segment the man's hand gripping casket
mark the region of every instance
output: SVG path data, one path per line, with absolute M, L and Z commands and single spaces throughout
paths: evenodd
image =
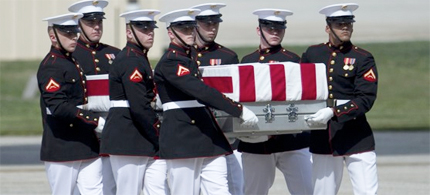
M 243 109 L 241 117 L 240 117 L 243 121 L 241 124 L 241 126 L 247 127 L 251 127 L 257 124 L 258 122 L 258 118 L 255 114 L 255 113 L 250 110 L 244 106 L 243 105 Z M 262 135 L 264 136 L 244 136 L 238 137 L 236 138 L 244 142 L 252 143 L 256 143 L 263 142 L 267 141 L 269 137 L 266 135 Z
M 242 113 L 240 117 L 243 121 L 242 121 L 241 125 L 245 127 L 251 127 L 257 124 L 258 122 L 258 118 L 255 114 L 255 113 L 248 109 L 247 107 L 243 106 L 243 108 Z
M 318 110 L 315 114 L 304 116 L 304 118 L 308 126 L 313 126 L 323 124 L 327 124 L 328 121 L 334 116 L 334 112 L 332 108 L 328 107 Z

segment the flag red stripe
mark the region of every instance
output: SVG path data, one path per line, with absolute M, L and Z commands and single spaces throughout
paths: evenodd
M 223 93 L 233 93 L 233 84 L 232 77 L 203 77 L 204 83 L 207 85 L 212 87 L 216 89 L 220 92 Z
M 285 101 L 286 99 L 286 86 L 285 69 L 284 65 L 280 64 L 273 64 L 269 66 L 270 70 L 270 74 L 272 90 L 272 101 Z
M 109 95 L 109 80 L 105 79 L 107 80 L 87 80 L 87 95 L 90 96 L 96 96 Z
M 241 102 L 255 102 L 256 100 L 256 94 L 255 83 L 254 70 L 253 66 L 249 65 L 245 66 L 239 66 L 239 83 L 240 87 L 239 100 Z
M 302 91 L 302 96 L 301 100 L 315 100 L 316 98 L 317 87 L 316 82 L 316 68 L 315 64 L 307 63 L 303 63 L 301 64 L 300 65 L 301 71 Z

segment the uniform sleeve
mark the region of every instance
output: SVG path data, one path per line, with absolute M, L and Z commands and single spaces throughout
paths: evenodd
M 300 63 L 310 63 L 310 62 L 307 56 L 308 50 L 306 50 L 302 55 L 302 57 L 300 59 Z
M 49 111 L 51 115 L 57 118 L 71 123 L 78 119 L 90 127 L 89 128 L 93 129 L 97 128 L 99 115 L 96 114 L 90 111 L 78 109 L 74 104 L 70 102 L 68 96 L 73 95 L 73 93 L 84 93 L 81 88 L 76 89 L 74 86 L 77 86 L 76 82 L 81 82 L 80 77 L 74 77 L 69 74 L 66 74 L 65 71 L 61 70 L 60 66 L 56 64 L 52 65 L 45 65 L 40 69 L 38 77 L 38 82 L 41 93 L 42 100 L 46 107 Z
M 158 148 L 158 126 L 159 122 L 154 111 L 150 105 L 151 100 L 150 98 L 155 96 L 148 93 L 153 93 L 153 81 L 152 70 L 148 67 L 145 70 L 145 66 L 149 66 L 144 64 L 143 65 L 142 59 L 130 57 L 121 64 L 125 69 L 125 72 L 122 77 L 125 93 L 130 105 L 130 110 L 133 120 L 137 125 L 145 133 L 145 137 Z M 152 82 L 152 86 L 150 83 L 148 86 L 148 82 Z
M 191 96 L 197 99 L 201 103 L 219 110 L 223 110 L 233 116 L 238 117 L 242 114 L 242 108 L 241 104 L 233 101 L 215 89 L 205 84 L 200 80 L 197 67 L 196 68 L 190 67 L 191 59 L 189 62 L 183 61 L 179 61 L 163 64 L 160 67 L 163 74 L 166 80 L 172 85 L 178 89 Z
M 377 81 L 378 75 L 377 70 L 373 56 L 368 53 L 364 58 L 361 65 L 357 70 L 356 77 L 354 83 L 355 87 L 354 92 L 354 98 L 350 101 L 343 104 L 335 107 L 335 114 L 338 122 L 345 122 L 354 119 L 355 117 L 363 115 L 369 111 L 372 107 L 376 99 L 377 93 Z

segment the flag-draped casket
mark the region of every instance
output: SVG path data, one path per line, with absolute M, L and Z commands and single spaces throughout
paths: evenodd
M 86 83 L 87 90 L 88 104 L 84 106 L 84 109 L 91 110 L 97 112 L 108 112 L 110 107 L 109 90 L 109 81 L 108 74 L 101 74 L 97 75 L 88 75 L 86 76 L 87 84 Z
M 215 88 L 230 98 L 241 103 L 255 113 L 259 119 L 259 123 L 252 128 L 240 127 L 240 119 L 233 117 L 222 111 L 214 110 L 214 114 L 220 126 L 227 135 L 231 137 L 245 135 L 268 135 L 296 133 L 306 130 L 316 130 L 325 129 L 325 125 L 309 127 L 304 120 L 304 116 L 312 114 L 322 108 L 326 107 L 326 101 L 328 94 L 325 63 L 311 63 L 303 64 L 288 62 L 281 62 L 277 63 L 269 63 L 265 64 L 259 63 L 226 65 L 218 66 L 208 66 L 200 67 L 204 82 L 208 85 Z

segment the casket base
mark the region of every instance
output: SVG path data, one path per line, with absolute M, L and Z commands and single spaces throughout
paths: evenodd
M 304 120 L 305 115 L 310 115 L 327 106 L 326 101 L 322 100 L 314 100 L 310 101 L 292 101 L 288 102 L 284 101 L 262 102 L 249 102 L 241 103 L 256 114 L 259 120 L 256 126 L 252 127 L 244 127 L 240 125 L 241 119 L 231 116 L 223 111 L 215 110 L 213 112 L 220 128 L 221 128 L 227 137 L 234 137 L 256 135 L 269 135 L 290 134 L 299 133 L 303 131 L 314 130 L 324 130 L 327 125 L 322 125 L 309 127 Z

